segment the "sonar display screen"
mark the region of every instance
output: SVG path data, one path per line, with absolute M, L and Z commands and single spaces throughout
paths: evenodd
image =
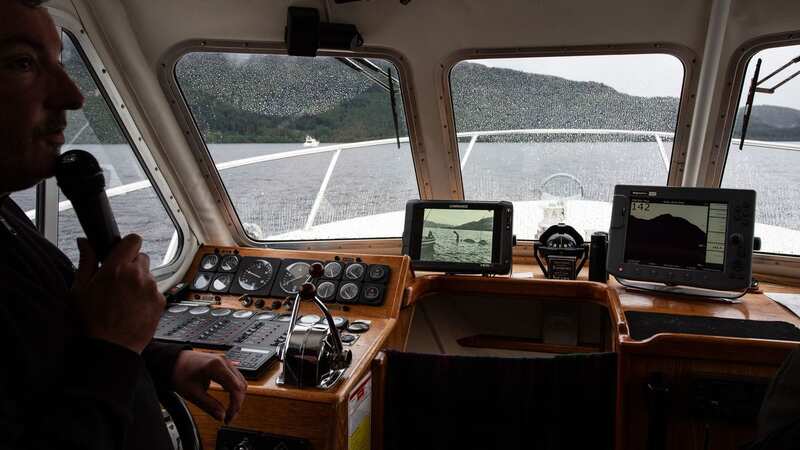
M 727 204 L 684 201 L 641 199 L 631 199 L 625 245 L 625 261 L 636 264 L 720 271 L 724 270 L 725 241 L 727 217 Z
M 482 209 L 451 209 L 425 208 L 423 216 L 422 234 L 419 260 L 423 261 L 492 264 L 494 211 Z

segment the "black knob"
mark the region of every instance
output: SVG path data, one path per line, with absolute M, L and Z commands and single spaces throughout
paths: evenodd
M 306 300 L 312 300 L 316 294 L 316 288 L 311 282 L 305 282 L 301 287 L 299 293 L 301 299 Z M 321 264 L 319 264 L 321 271 Z M 314 263 L 317 264 L 319 263 Z
M 254 303 L 255 307 L 259 308 L 263 308 L 265 306 L 265 302 L 264 299 L 260 298 L 257 298 Z
M 242 305 L 243 306 L 248 307 L 252 305 L 253 303 L 253 301 L 251 297 L 247 295 L 245 295 L 241 297 L 240 302 Z
M 322 277 L 324 272 L 324 268 L 322 264 L 320 262 L 316 262 L 310 265 L 309 272 L 310 276 L 315 279 L 318 278 Z
M 271 305 L 271 309 L 275 310 L 280 308 L 282 304 L 283 303 L 279 300 L 274 300 Z

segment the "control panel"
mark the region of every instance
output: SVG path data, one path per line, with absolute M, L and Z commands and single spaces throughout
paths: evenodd
M 224 294 L 246 296 L 282 298 L 295 295 L 307 277 L 311 264 L 318 262 L 324 264 L 324 275 L 317 283 L 317 290 L 321 300 L 327 303 L 356 304 L 372 306 L 379 306 L 383 304 L 387 285 L 391 276 L 391 267 L 383 264 L 369 264 L 358 258 L 347 259 L 338 257 L 327 261 L 304 259 L 245 256 L 236 253 L 222 254 L 218 252 L 206 253 L 202 256 L 197 272 L 192 279 L 189 289 L 198 297 L 198 293 Z

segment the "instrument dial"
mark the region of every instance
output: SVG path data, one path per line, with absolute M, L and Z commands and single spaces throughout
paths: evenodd
M 345 271 L 345 275 L 347 279 L 354 280 L 361 280 L 366 272 L 366 269 L 364 265 L 359 263 L 354 263 L 349 265 L 348 265 Z
M 233 313 L 233 317 L 240 319 L 245 319 L 250 317 L 253 316 L 254 312 L 249 310 L 238 310 Z
M 272 264 L 268 261 L 261 259 L 255 261 L 245 268 L 238 277 L 238 282 L 242 289 L 249 291 L 256 291 L 264 287 L 272 277 L 273 269 Z
M 369 269 L 369 276 L 371 280 L 381 280 L 387 275 L 387 270 L 385 266 L 381 265 L 371 265 Z
M 215 269 L 220 259 L 217 254 L 206 254 L 202 259 L 200 265 L 201 270 L 207 271 L 211 271 Z
M 176 313 L 174 314 L 182 313 L 188 310 L 189 308 L 188 306 L 184 305 L 173 305 L 167 310 L 171 313 Z
M 213 274 L 201 272 L 199 272 L 194 280 L 192 284 L 193 289 L 198 290 L 207 290 L 208 287 L 212 279 Z
M 227 316 L 227 315 L 231 314 L 232 310 L 227 308 L 216 308 L 211 310 L 211 315 L 217 317 Z
M 313 314 L 303 315 L 299 320 L 299 323 L 306 325 L 311 325 L 315 324 L 320 321 L 321 317 L 319 315 Z
M 256 320 L 271 320 L 275 318 L 276 314 L 269 312 L 264 312 L 266 313 L 262 313 L 257 316 L 256 315 Z
M 339 288 L 339 296 L 342 301 L 349 302 L 353 302 L 357 296 L 359 291 L 359 287 L 354 283 L 346 283 Z
M 342 264 L 333 260 L 325 265 L 324 270 L 323 276 L 326 278 L 335 279 L 339 278 L 342 272 Z
M 237 270 L 240 260 L 239 256 L 235 255 L 225 255 L 222 259 L 220 266 L 220 270 L 227 272 L 234 272 Z
M 296 294 L 309 275 L 310 264 L 300 261 L 293 263 L 286 267 L 285 272 L 279 281 L 281 289 L 288 294 Z
M 227 292 L 231 285 L 234 278 L 234 275 L 230 273 L 226 273 L 224 274 L 220 274 L 215 277 L 211 285 L 211 290 L 217 292 Z
M 335 297 L 336 293 L 336 286 L 333 282 L 327 281 L 322 281 L 317 287 L 317 296 L 324 302 L 330 301 Z
M 206 313 L 210 311 L 210 308 L 206 306 L 196 306 L 198 307 L 194 307 L 188 312 L 193 315 L 201 315 Z

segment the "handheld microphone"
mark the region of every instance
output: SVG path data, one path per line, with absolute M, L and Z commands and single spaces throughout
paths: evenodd
M 104 261 L 111 249 L 121 238 L 105 192 L 105 181 L 102 170 L 93 155 L 86 151 L 74 149 L 60 155 L 56 163 L 56 175 L 57 183 L 65 196 L 70 200 L 82 227 L 99 260 Z

